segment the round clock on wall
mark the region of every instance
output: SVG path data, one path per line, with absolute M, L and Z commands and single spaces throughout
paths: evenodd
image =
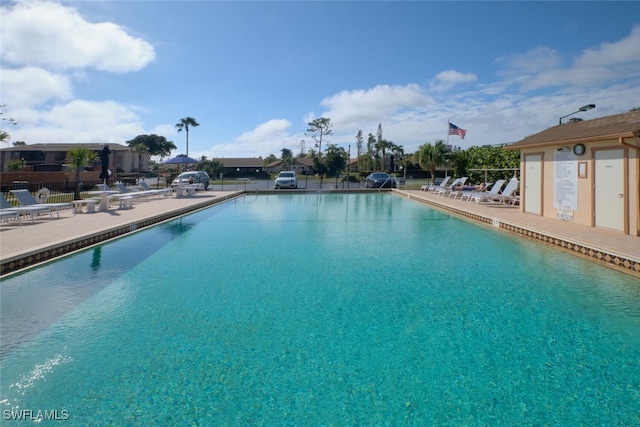
M 580 156 L 584 154 L 585 152 L 585 148 L 584 144 L 577 144 L 573 146 L 573 151 L 575 155 Z

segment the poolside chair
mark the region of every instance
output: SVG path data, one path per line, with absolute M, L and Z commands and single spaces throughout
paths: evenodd
M 440 195 L 452 187 L 452 186 L 459 185 L 460 179 L 461 178 L 456 178 L 450 185 L 446 186 L 447 185 L 442 185 L 438 186 L 431 191 L 435 193 L 439 195 Z
M 518 181 L 515 177 L 509 181 L 506 187 L 502 191 L 498 190 L 494 190 L 495 185 L 487 194 L 476 193 L 471 196 L 469 201 L 475 200 L 476 204 L 480 202 L 489 202 L 500 201 L 502 193 L 509 193 L 509 197 L 517 187 Z
M 503 191 L 498 194 L 498 195 L 491 198 L 485 199 L 485 201 L 493 202 L 506 203 L 511 203 L 514 194 L 518 188 L 519 184 L 519 180 L 514 177 L 508 182 Z
M 153 191 L 149 192 L 150 191 L 142 191 L 132 190 L 125 186 L 125 184 L 121 182 L 116 182 L 115 185 L 122 195 L 128 196 L 136 198 L 147 198 L 153 195 Z
M 21 205 L 26 207 L 43 208 L 48 208 L 52 211 L 56 212 L 58 219 L 59 217 L 59 210 L 65 208 L 71 208 L 73 207 L 72 203 L 39 203 L 28 190 L 24 189 L 18 190 L 9 190 L 14 195 Z
M 0 212 L 17 212 L 21 216 L 25 216 L 29 215 L 33 224 L 36 216 L 34 215 L 45 214 L 49 214 L 53 220 L 53 217 L 51 208 L 45 207 L 27 207 L 23 206 L 17 207 L 12 206 L 8 200 L 2 195 L 0 195 Z M 3 214 L 3 217 L 10 217 L 7 215 Z
M 20 212 L 13 210 L 6 210 L 0 209 L 0 221 L 9 221 L 10 219 L 14 219 L 18 221 L 19 225 L 22 226 L 22 224 Z
M 438 195 L 448 195 L 452 192 L 453 192 L 456 187 L 461 187 L 465 184 L 468 177 L 462 177 L 453 181 L 453 183 L 449 186 L 444 188 L 440 188 L 435 191 Z
M 474 192 L 464 192 L 470 194 L 462 194 L 461 200 L 467 198 L 469 203 L 472 200 L 476 200 L 483 197 L 490 196 L 496 196 L 500 191 L 505 183 L 505 179 L 500 179 L 495 182 L 491 187 L 490 191 Z
M 446 187 L 447 184 L 451 178 L 450 176 L 446 176 L 440 184 L 436 185 L 424 185 L 419 189 L 422 191 L 433 192 L 437 189 Z
M 170 195 L 172 191 L 171 188 L 159 189 L 153 189 L 144 181 L 140 181 L 139 184 L 143 191 L 149 192 L 155 195 L 161 195 L 166 197 Z

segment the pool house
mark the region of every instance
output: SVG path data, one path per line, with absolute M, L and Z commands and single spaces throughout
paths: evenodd
M 575 120 L 555 126 L 511 144 L 508 148 L 521 150 L 521 165 L 520 208 L 523 212 L 589 226 L 613 230 L 634 236 L 640 236 L 640 110 L 588 120 Z

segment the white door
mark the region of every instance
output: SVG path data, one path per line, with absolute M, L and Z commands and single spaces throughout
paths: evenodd
M 594 202 L 595 210 L 595 225 L 599 227 L 604 227 L 616 230 L 624 231 L 624 161 L 622 149 L 613 149 L 611 150 L 599 150 L 595 151 L 595 198 Z
M 542 215 L 541 204 L 542 169 L 542 157 L 539 153 L 534 155 L 525 155 L 524 198 L 524 212 Z

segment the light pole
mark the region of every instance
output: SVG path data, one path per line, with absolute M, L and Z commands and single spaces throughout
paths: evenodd
M 562 119 L 577 113 L 587 111 L 595 108 L 597 106 L 594 104 L 589 104 L 581 107 L 576 111 L 566 115 L 559 118 L 559 125 L 563 124 L 562 123 Z

